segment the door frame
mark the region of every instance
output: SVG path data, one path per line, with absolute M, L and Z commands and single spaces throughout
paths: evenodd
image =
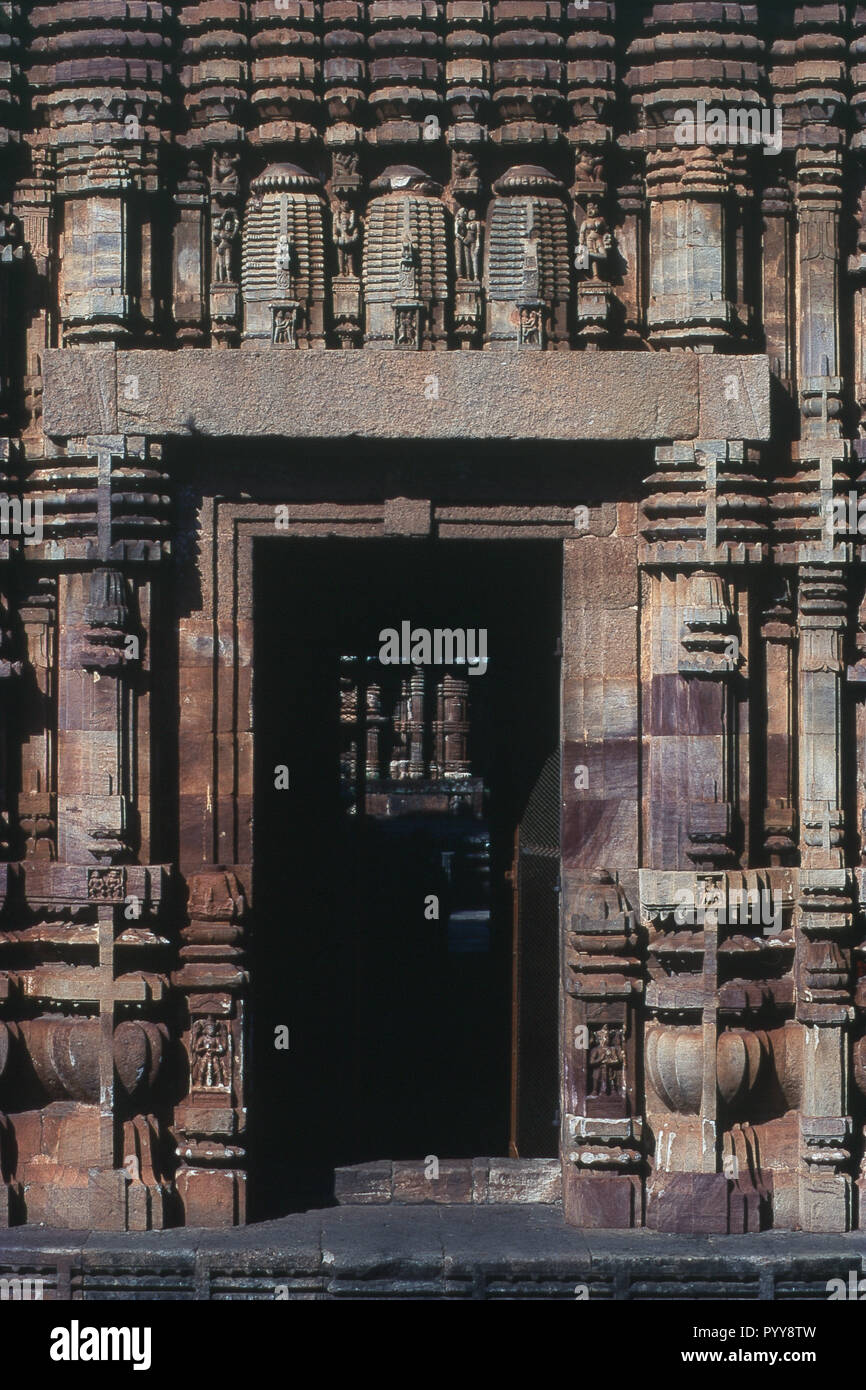
M 567 553 L 576 545 L 574 505 L 544 506 L 473 505 L 440 507 L 425 499 L 387 498 L 377 503 L 305 502 L 228 497 L 204 493 L 198 514 L 200 604 L 179 618 L 179 669 L 181 822 L 196 829 L 181 840 L 180 867 L 188 881 L 215 873 L 232 875 L 252 909 L 254 720 L 253 707 L 254 543 L 258 538 L 383 539 L 389 537 L 416 538 L 427 533 L 449 540 L 542 540 L 563 545 L 563 635 L 569 619 L 566 585 Z M 244 1037 L 246 1033 L 249 977 L 245 972 L 228 1003 L 236 1036 L 237 1073 L 233 1096 L 240 1141 L 245 1121 Z M 595 508 L 597 528 L 610 531 L 616 508 L 608 503 Z M 232 1173 L 238 1185 L 246 1181 L 242 1167 Z M 559 731 L 561 752 L 564 735 L 561 702 Z M 565 884 L 565 864 L 560 858 L 560 882 Z

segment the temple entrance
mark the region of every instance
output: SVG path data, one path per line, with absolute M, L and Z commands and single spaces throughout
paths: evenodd
M 554 1156 L 557 1151 L 557 930 L 558 850 L 548 830 L 549 864 L 540 876 L 515 869 L 515 843 L 537 835 L 540 793 L 558 759 L 561 552 L 549 541 L 333 540 L 256 542 L 254 692 L 256 743 L 255 859 L 249 1143 L 252 1218 L 262 1219 L 330 1200 L 334 1168 L 378 1159 L 457 1158 L 515 1153 L 516 1096 L 532 1097 L 520 1156 Z M 525 1057 L 532 1069 L 523 1087 L 517 1074 Z M 513 971 L 517 943 L 526 963 Z

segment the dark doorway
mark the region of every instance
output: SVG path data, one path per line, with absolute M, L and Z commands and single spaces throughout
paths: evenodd
M 263 1219 L 329 1200 L 334 1167 L 384 1158 L 458 1157 L 508 1154 L 513 1059 L 512 979 L 514 838 L 541 775 L 558 750 L 561 548 L 548 542 L 331 541 L 259 540 L 255 556 L 254 708 L 256 755 L 254 923 L 251 946 L 249 1139 L 252 1218 Z M 531 995 L 540 1045 L 533 1053 L 533 1093 L 540 1087 L 535 1149 L 556 1154 L 556 968 Z M 556 959 L 556 922 L 548 901 L 532 946 Z M 478 657 L 485 632 L 487 669 L 472 675 L 461 657 L 459 633 L 468 635 L 468 657 Z M 288 1029 L 288 1049 L 274 1046 L 279 1027 Z M 380 659 L 415 655 L 406 665 Z

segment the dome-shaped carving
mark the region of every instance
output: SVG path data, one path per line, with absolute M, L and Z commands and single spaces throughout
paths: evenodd
M 244 338 L 248 341 L 270 342 L 284 346 L 324 346 L 325 257 L 324 252 L 324 204 L 319 180 L 296 165 L 281 163 L 268 166 L 250 185 L 251 193 L 245 210 L 242 247 L 242 286 L 244 302 Z
M 512 167 L 493 184 L 493 191 L 499 195 L 514 193 L 536 193 L 545 195 L 560 197 L 565 188 L 562 182 L 547 170 L 540 166 L 526 164 Z
M 321 187 L 319 179 L 299 167 L 285 162 L 270 165 L 249 184 L 253 194 L 262 194 L 269 191 L 299 190 L 308 191 L 319 191 Z
M 386 168 L 370 185 L 372 192 L 379 193 L 410 191 L 435 196 L 441 193 L 441 185 L 432 179 L 423 171 L 412 165 L 394 165 Z
M 431 346 L 445 338 L 444 315 L 448 289 L 446 209 L 436 196 L 440 188 L 421 171 L 409 165 L 388 167 L 372 184 L 373 191 L 383 190 L 368 207 L 364 244 L 363 273 L 368 345 L 407 347 Z
M 514 343 L 527 347 L 564 346 L 568 340 L 568 309 L 571 290 L 568 213 L 563 201 L 564 185 L 544 168 L 532 165 L 513 166 L 494 185 L 495 196 L 490 206 L 487 223 L 487 342 L 492 346 Z

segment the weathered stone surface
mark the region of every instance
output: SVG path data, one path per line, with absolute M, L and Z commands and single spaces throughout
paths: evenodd
M 338 1168 L 335 1172 L 334 1195 L 339 1204 L 379 1204 L 391 1201 L 393 1191 L 392 1162 L 389 1160 L 365 1165 L 358 1165 L 348 1168 Z
M 770 391 L 771 379 L 769 371 L 763 370 L 765 359 L 741 358 L 701 354 L 699 358 L 700 417 L 698 435 L 702 439 L 725 439 L 760 440 L 768 438 L 771 413 Z
M 773 1225 L 818 1237 L 866 1226 L 866 522 L 866 250 L 864 6 L 496 1 L 61 3 L 0 6 L 0 953 L 0 1227 L 45 1221 L 120 1234 L 180 1222 L 227 1228 L 258 1212 L 337 1198 L 346 1208 L 294 1226 L 282 1269 L 293 1297 L 548 1293 L 559 1298 L 582 1269 L 593 1292 L 668 1297 L 677 1276 L 717 1281 L 722 1296 L 771 1296 L 750 1233 Z M 274 1229 L 258 1272 L 247 1247 L 232 1264 L 230 1237 L 168 1242 L 167 1297 L 262 1289 L 280 1266 Z M 491 632 L 490 671 L 409 653 L 392 672 L 372 639 L 417 607 L 458 633 Z M 614 1241 L 552 1228 L 560 1193 L 566 1224 L 693 1233 L 677 1262 L 662 1242 L 626 1276 Z M 497 958 L 489 989 L 452 1010 L 446 985 Z M 737 1233 L 747 1253 L 720 1277 L 714 1233 Z M 104 1237 L 105 1267 L 125 1277 L 123 1246 Z M 77 1248 L 56 1271 L 68 1291 Z M 264 1002 L 285 977 L 293 999 Z
M 561 1200 L 561 1176 L 560 1165 L 554 1161 L 537 1160 L 533 1161 L 497 1159 L 491 1159 L 489 1166 L 487 1200 L 493 1204 L 519 1202 L 555 1203 Z
M 396 374 L 390 357 L 368 354 L 239 352 L 219 355 L 193 349 L 182 353 L 118 352 L 114 369 L 111 356 L 101 352 L 94 367 L 78 353 L 48 352 L 45 356 L 45 432 L 59 436 L 103 432 L 116 417 L 118 433 L 140 435 L 282 436 L 301 438 L 363 437 L 385 439 L 665 440 L 694 438 L 699 434 L 701 397 L 698 358 L 635 354 L 605 355 L 464 354 L 402 357 Z M 744 437 L 734 426 L 751 425 L 747 438 L 769 437 L 768 374 L 765 358 L 744 358 L 728 364 L 752 410 L 719 397 L 716 379 L 708 378 L 715 438 Z
M 91 1233 L 85 1240 L 65 1230 L 11 1228 L 0 1233 L 0 1259 L 8 1275 L 43 1279 L 43 1301 L 69 1300 L 180 1298 L 199 1301 L 231 1297 L 266 1301 L 359 1296 L 382 1298 L 543 1298 L 574 1302 L 582 1287 L 591 1309 L 601 1301 L 786 1300 L 827 1300 L 829 1280 L 840 1279 L 847 1290 L 850 1270 L 859 1271 L 866 1248 L 859 1232 L 844 1237 L 772 1232 L 759 1236 L 672 1236 L 656 1232 L 578 1231 L 565 1225 L 557 1210 L 549 1207 L 425 1207 L 402 1208 L 383 1232 L 381 1211 L 334 1209 L 302 1214 L 233 1231 L 178 1230 L 149 1234 Z
M 432 1202 L 450 1204 L 555 1204 L 561 1202 L 561 1167 L 558 1159 L 526 1159 L 479 1158 L 465 1161 L 447 1160 L 438 1164 L 438 1175 L 429 1162 L 399 1160 L 340 1168 L 335 1171 L 334 1195 L 341 1205 L 363 1205 L 389 1202 L 411 1204 Z

